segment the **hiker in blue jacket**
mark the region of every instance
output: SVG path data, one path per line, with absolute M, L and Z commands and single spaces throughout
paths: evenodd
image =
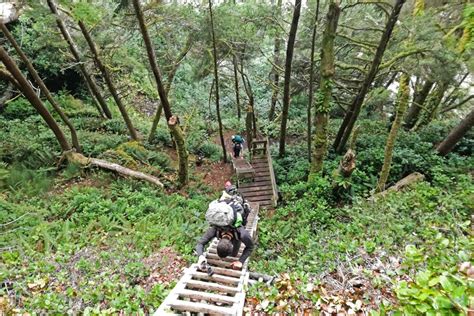
M 233 150 L 234 154 L 234 158 L 238 158 L 239 157 L 243 147 L 243 143 L 245 142 L 244 138 L 240 135 L 236 134 L 238 135 L 232 135 Z

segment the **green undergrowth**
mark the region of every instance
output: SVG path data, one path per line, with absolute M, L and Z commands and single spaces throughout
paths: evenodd
M 0 289 L 0 296 L 6 296 L 8 291 L 13 294 L 17 311 L 55 312 L 60 313 L 89 310 L 114 312 L 121 310 L 127 313 L 142 311 L 150 312 L 159 305 L 172 283 L 156 283 L 148 289 L 145 280 L 153 271 L 145 264 L 148 258 L 162 249 L 169 247 L 185 258 L 190 259 L 197 238 L 205 228 L 203 212 L 209 198 L 202 192 L 196 191 L 190 199 L 178 194 L 168 194 L 144 183 L 127 180 L 111 181 L 102 174 L 97 174 L 66 188 L 58 187 L 59 192 L 51 192 L 22 201 L 0 198 L 0 223 L 9 223 L 0 236 L 1 260 L 0 279 L 9 284 Z
M 461 314 L 469 305 L 468 297 L 474 295 L 474 290 L 465 273 L 459 271 L 460 264 L 473 259 L 474 241 L 470 232 L 471 226 L 470 217 L 474 208 L 474 187 L 471 175 L 460 175 L 450 178 L 444 174 L 436 174 L 433 183 L 422 182 L 403 192 L 396 192 L 375 200 L 355 199 L 352 205 L 338 207 L 333 200 L 331 180 L 323 178 L 313 185 L 302 183 L 281 187 L 286 203 L 270 218 L 261 220 L 259 224 L 259 245 L 251 264 L 251 270 L 273 274 L 290 273 L 291 277 L 305 281 L 296 296 L 286 298 L 285 303 L 292 312 L 306 299 L 312 299 L 315 304 L 325 293 L 304 290 L 309 279 L 315 287 L 323 281 L 317 276 L 337 270 L 349 261 L 352 267 L 364 267 L 368 258 L 377 258 L 382 261 L 388 261 L 389 256 L 400 258 L 401 266 L 389 272 L 389 281 L 385 280 L 378 285 L 384 287 L 396 297 L 395 303 L 388 303 L 380 309 L 381 314 L 398 311 L 411 315 L 428 312 L 440 315 Z M 272 301 L 264 310 L 268 312 L 280 311 L 276 306 L 281 297 L 277 288 L 269 288 L 265 290 L 260 289 L 255 293 L 268 293 L 264 295 L 255 294 L 259 301 Z M 363 304 L 369 304 L 371 297 L 365 297 Z

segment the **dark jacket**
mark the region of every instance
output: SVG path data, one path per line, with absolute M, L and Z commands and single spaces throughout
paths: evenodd
M 236 256 L 240 247 L 241 242 L 244 242 L 245 247 L 239 260 L 242 264 L 249 257 L 253 249 L 254 244 L 252 239 L 250 235 L 247 231 L 244 226 L 235 229 L 236 235 L 232 240 L 234 247 L 234 251 L 233 256 Z M 199 256 L 203 254 L 205 245 L 209 243 L 214 237 L 220 238 L 220 235 L 218 229 L 214 227 L 210 227 L 207 231 L 201 238 L 198 242 L 196 246 L 196 251 Z

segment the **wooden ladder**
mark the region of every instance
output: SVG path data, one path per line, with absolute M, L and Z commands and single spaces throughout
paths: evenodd
M 248 263 L 248 258 L 240 271 L 230 269 L 230 264 L 238 259 L 233 257 L 219 258 L 216 249 L 218 240 L 214 239 L 209 246 L 205 254 L 208 263 L 212 268 L 214 273 L 211 277 L 205 272 L 199 271 L 197 263 L 184 270 L 184 274 L 173 289 L 165 299 L 155 313 L 154 316 L 169 315 L 189 315 L 193 313 L 200 315 L 229 315 L 238 316 L 242 315 L 245 302 L 246 288 L 248 282 L 249 274 L 247 269 Z M 246 229 L 255 241 L 258 221 L 259 203 L 250 203 L 252 209 L 247 221 Z M 245 246 L 242 243 L 238 257 L 240 257 Z

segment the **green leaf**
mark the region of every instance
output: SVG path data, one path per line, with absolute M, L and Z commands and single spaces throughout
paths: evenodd
M 439 277 L 436 277 L 432 278 L 430 281 L 429 279 L 428 286 L 432 287 L 439 283 L 440 282 L 440 278 Z
M 444 290 L 449 291 L 447 292 L 452 292 L 454 288 L 453 284 L 452 283 L 449 279 L 448 276 L 443 275 L 441 276 L 440 277 L 440 283 Z
M 437 309 L 447 309 L 452 308 L 452 304 L 449 299 L 443 296 L 437 296 L 435 299 L 435 304 L 437 305 L 435 308 L 435 310 L 437 306 Z
M 431 272 L 429 271 L 424 271 L 419 273 L 418 273 L 416 278 L 416 282 L 421 286 L 426 287 L 428 284 L 429 279 L 431 275 Z
M 428 304 L 424 303 L 423 304 L 417 305 L 416 308 L 419 312 L 424 313 L 426 313 L 430 308 L 430 306 Z
M 80 3 L 76 3 L 73 9 L 73 15 L 75 19 L 75 20 L 84 22 L 87 25 L 93 25 L 98 23 L 101 19 L 100 11 L 95 7 L 91 4 L 83 2 L 78 2 Z

